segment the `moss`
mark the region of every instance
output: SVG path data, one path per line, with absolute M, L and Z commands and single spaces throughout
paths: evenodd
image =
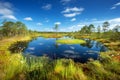
M 64 44 L 85 44 L 86 42 L 86 41 L 79 39 L 60 39 L 56 41 L 57 43 Z

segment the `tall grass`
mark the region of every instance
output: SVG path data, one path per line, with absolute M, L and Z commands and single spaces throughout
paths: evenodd
M 84 72 L 83 72 L 81 67 L 76 65 L 75 64 L 71 59 L 60 59 L 62 60 L 57 60 L 55 66 L 54 71 L 55 75 L 59 77 L 59 79 L 66 80 L 86 80 L 87 79 L 85 75 L 84 76 Z
M 101 53 L 100 60 L 93 61 L 89 61 L 89 62 L 83 64 L 77 63 L 70 59 L 62 59 L 52 60 L 47 57 L 44 56 L 42 57 L 28 56 L 30 55 L 24 56 L 21 54 L 17 54 L 7 55 L 2 57 L 2 54 L 0 60 L 3 59 L 5 60 L 2 62 L 0 61 L 1 62 L 0 67 L 0 80 L 35 80 L 119 80 L 120 78 L 120 62 L 118 60 L 114 59 L 113 59 L 108 55 L 104 53 Z
M 22 73 L 24 71 L 25 63 L 25 62 L 22 56 L 20 55 L 22 54 L 16 54 L 12 55 L 7 55 L 2 57 L 2 54 L 0 57 L 3 59 L 1 60 L 0 61 L 3 63 L 1 64 L 0 65 L 2 68 L 0 70 L 0 74 L 1 72 L 2 76 L 0 76 L 0 79 L 3 80 L 8 80 L 12 78 L 16 75 Z

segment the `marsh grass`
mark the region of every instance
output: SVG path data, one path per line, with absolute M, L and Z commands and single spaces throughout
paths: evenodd
M 56 34 L 58 35 L 51 33 L 46 33 L 39 35 L 45 38 L 60 38 L 64 36 L 66 36 L 66 34 Z
M 86 80 L 86 76 L 84 74 L 82 70 L 79 66 L 75 66 L 75 64 L 72 60 L 68 59 L 62 59 L 53 61 L 55 60 L 52 60 L 52 62 L 49 58 L 45 57 L 36 58 L 34 57 L 35 58 L 31 57 L 31 59 L 29 56 L 29 60 L 27 57 L 28 60 L 27 61 L 28 64 L 27 69 L 27 73 L 26 75 L 28 80 L 32 80 L 34 79 L 39 80 L 43 79 L 41 80 L 62 80 L 60 79 L 65 80 L 70 80 L 68 79 L 73 80 Z
M 26 75 L 25 73 L 27 80 L 31 80 L 36 79 L 37 80 L 46 79 L 46 78 L 48 71 L 50 71 L 51 68 L 49 66 L 50 62 L 49 64 L 49 59 L 48 58 L 43 56 L 44 57 L 27 56 L 25 57 L 27 65 L 26 68 Z
M 99 60 L 95 60 L 87 61 L 89 62 L 83 64 L 79 63 L 75 63 L 73 60 L 69 59 L 62 59 L 52 60 L 45 56 L 41 57 L 32 56 L 28 55 L 24 56 L 20 53 L 16 53 L 12 54 L 11 53 L 8 49 L 10 45 L 14 44 L 18 39 L 18 36 L 17 38 L 1 40 L 0 43 L 0 80 L 120 80 L 120 61 L 113 57 L 119 56 L 119 51 L 114 51 L 104 52 L 100 53 L 100 55 Z M 19 41 L 24 41 L 32 39 L 29 37 L 25 37 L 27 38 L 19 38 Z M 108 44 L 111 42 L 107 42 Z M 116 43 L 115 45 L 117 45 Z
M 56 41 L 57 43 L 64 44 L 85 44 L 87 42 L 85 40 L 77 39 L 60 39 Z
M 2 80 L 11 80 L 9 79 L 16 80 L 22 80 L 20 79 L 27 80 L 116 80 L 120 79 L 119 74 L 120 76 L 120 65 L 119 61 L 115 59 L 115 60 L 110 57 L 111 56 L 104 53 L 101 53 L 100 60 L 101 61 L 96 60 L 95 62 L 94 60 L 83 64 L 77 63 L 70 59 L 62 59 L 52 60 L 47 57 L 43 56 L 44 57 L 29 56 L 31 55 L 24 56 L 21 54 L 17 54 L 7 55 L 1 58 L 2 59 L 4 59 L 4 65 L 0 66 L 1 69 L 0 70 L 1 73 L 0 78 Z M 22 74 L 22 78 L 21 76 Z
M 57 60 L 55 66 L 54 71 L 55 75 L 58 75 L 59 79 L 66 80 L 86 80 L 87 79 L 86 76 L 85 76 L 83 71 L 81 70 L 83 69 L 78 66 L 76 66 L 74 62 L 70 59 L 60 59 L 62 60 Z
M 0 61 L 3 63 L 1 64 L 0 65 L 2 68 L 3 69 L 0 69 L 1 72 L 0 73 L 4 74 L 1 76 L 0 75 L 1 80 L 8 80 L 12 78 L 16 75 L 24 71 L 25 70 L 23 70 L 25 66 L 24 62 L 25 62 L 23 58 L 20 54 L 15 54 L 13 55 L 7 55 L 2 57 L 1 55 L 0 57 L 3 59 L 1 60 Z M 3 60 L 4 60 L 4 61 L 3 62 Z

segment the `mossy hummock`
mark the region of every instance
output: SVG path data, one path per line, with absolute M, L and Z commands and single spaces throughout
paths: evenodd
M 64 44 L 85 44 L 87 42 L 85 40 L 79 39 L 60 39 L 56 41 L 57 43 Z

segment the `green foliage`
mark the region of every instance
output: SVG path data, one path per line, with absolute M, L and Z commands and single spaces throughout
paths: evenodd
M 89 32 L 90 35 L 92 32 L 95 32 L 95 28 L 93 24 L 90 24 L 88 28 Z
M 82 34 L 87 34 L 88 35 L 95 31 L 95 28 L 93 24 L 91 24 L 88 26 L 86 25 L 82 27 L 80 31 L 78 31 Z
M 28 31 L 27 32 L 27 28 L 24 23 L 18 21 L 18 22 L 7 21 L 5 22 L 4 22 L 2 26 L 0 26 L 1 29 L 0 30 L 1 31 L 0 34 L 0 38 L 5 37 L 9 37 L 21 35 L 27 35 Z
M 56 35 L 57 37 L 57 32 L 59 27 L 58 23 L 57 25 L 56 23 L 54 28 L 56 31 Z
M 103 26 L 103 31 L 106 32 L 107 31 L 109 26 L 110 26 L 109 21 L 108 23 L 107 21 L 103 23 L 102 28 Z
M 53 28 L 57 31 L 59 26 L 57 25 L 59 24 L 55 24 L 55 28 Z
M 97 28 L 97 33 L 100 34 L 101 32 L 101 27 L 99 25 Z

